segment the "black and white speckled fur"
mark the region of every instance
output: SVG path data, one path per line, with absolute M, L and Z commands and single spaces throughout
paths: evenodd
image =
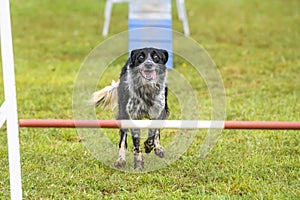
M 167 70 L 165 65 L 168 59 L 168 52 L 162 49 L 148 48 L 134 50 L 132 51 L 130 57 L 122 70 L 120 77 L 120 82 L 118 88 L 118 119 L 129 119 L 138 120 L 146 118 L 153 120 L 162 120 L 166 118 L 168 114 L 168 110 L 167 99 L 168 91 L 166 78 L 167 76 Z M 144 142 L 145 152 L 149 153 L 154 149 L 155 154 L 160 157 L 164 157 L 164 150 L 160 143 L 160 129 L 150 129 L 148 133 L 148 139 Z M 134 169 L 142 169 L 144 166 L 144 162 L 140 146 L 140 129 L 132 129 L 131 131 L 134 148 Z M 121 167 L 126 164 L 125 155 L 127 144 L 126 140 L 128 129 L 120 129 L 119 157 L 115 163 L 115 167 Z M 149 75 L 142 74 L 143 70 L 146 70 Z

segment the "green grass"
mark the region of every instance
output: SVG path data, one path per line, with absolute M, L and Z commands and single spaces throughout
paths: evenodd
M 198 131 L 196 137 L 186 153 L 168 167 L 154 172 L 138 174 L 126 173 L 111 169 L 92 156 L 82 143 L 82 139 L 75 130 L 57 129 L 20 129 L 20 136 L 23 188 L 23 199 L 207 199 L 298 199 L 300 183 L 300 146 L 299 131 L 229 130 L 223 131 L 219 141 L 207 158 L 203 159 L 198 158 L 206 131 Z M 222 77 L 226 91 L 226 120 L 267 120 L 300 121 L 300 80 L 298 76 L 300 68 L 300 54 L 299 1 L 269 0 L 226 0 L 190 0 L 186 2 L 192 38 L 202 45 L 214 60 Z M 43 118 L 47 119 L 64 118 L 73 118 L 72 101 L 73 87 L 82 62 L 87 54 L 101 42 L 105 40 L 101 35 L 103 20 L 104 1 L 54 0 L 26 1 L 12 0 L 11 4 L 19 118 Z M 201 118 L 210 119 L 211 104 L 210 97 L 204 84 L 193 72 L 193 68 L 187 63 L 187 67 L 182 67 L 185 61 L 175 57 L 175 68 L 187 77 L 195 90 L 201 110 Z M 9 179 L 6 130 L 4 126 L 0 133 L 0 199 L 9 199 Z M 121 4 L 114 7 L 110 32 L 111 36 L 127 29 L 127 4 Z M 175 96 L 171 94 L 172 119 L 178 117 L 178 106 Z M 118 70 L 107 73 L 101 84 L 107 83 L 118 76 Z M 182 31 L 182 26 L 173 8 L 173 26 L 175 30 Z M 97 110 L 98 114 L 106 118 L 112 117 L 111 113 Z M 169 137 L 162 138 L 164 145 L 175 135 L 165 134 Z M 111 131 L 112 139 L 117 141 L 117 131 Z M 121 60 L 112 65 L 119 69 L 122 65 Z M 3 91 L 1 87 L 0 97 L 3 101 Z M 116 159 L 116 151 L 112 158 Z

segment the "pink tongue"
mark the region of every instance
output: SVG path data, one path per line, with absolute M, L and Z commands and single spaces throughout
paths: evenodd
M 154 70 L 152 71 L 144 71 L 144 73 L 146 77 L 147 78 L 151 78 L 152 80 L 156 79 L 156 71 Z

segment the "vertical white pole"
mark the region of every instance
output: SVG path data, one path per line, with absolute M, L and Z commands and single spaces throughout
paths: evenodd
M 9 0 L 0 0 L 0 23 L 2 62 L 3 73 L 5 102 L 7 107 L 7 127 L 8 149 L 9 164 L 10 182 L 10 189 L 11 199 L 17 200 L 22 199 L 22 192 L 21 171 L 19 137 L 17 108 L 16 91 L 15 81 L 14 62 L 13 54 L 12 37 L 11 27 L 10 12 Z
M 108 0 L 106 1 L 105 10 L 104 16 L 105 18 L 104 25 L 102 35 L 106 37 L 108 34 L 110 23 L 112 8 L 113 4 L 113 0 Z

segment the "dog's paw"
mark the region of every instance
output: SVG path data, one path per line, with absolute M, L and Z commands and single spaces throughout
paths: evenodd
M 155 147 L 154 152 L 158 157 L 163 158 L 165 154 L 165 150 L 161 147 L 157 148 L 156 149 Z
M 144 167 L 144 160 L 143 156 L 141 152 L 137 153 L 134 153 L 134 169 L 137 170 L 142 170 Z
M 153 150 L 154 146 L 154 144 L 149 142 L 149 140 L 146 140 L 144 143 L 145 154 L 146 152 L 147 154 L 151 152 Z
M 125 166 L 126 164 L 126 160 L 122 158 L 119 158 L 115 161 L 114 166 L 114 167 L 119 168 L 121 168 Z

